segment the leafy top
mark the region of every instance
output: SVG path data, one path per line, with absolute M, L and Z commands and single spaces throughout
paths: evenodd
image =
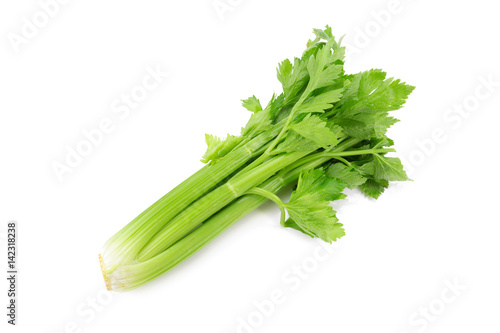
M 285 221 L 285 226 L 293 228 L 313 237 L 317 237 L 329 243 L 336 240 L 345 234 L 342 224 L 338 222 L 335 211 L 329 205 L 330 201 L 346 197 L 342 192 L 346 185 L 339 180 L 326 176 L 324 169 L 315 169 L 301 174 L 298 182 L 297 189 L 293 192 L 290 201 L 285 206 L 290 217 Z

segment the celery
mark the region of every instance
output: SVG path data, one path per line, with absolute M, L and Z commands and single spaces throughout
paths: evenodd
M 302 57 L 283 61 L 278 68 L 278 78 L 283 87 L 283 93 L 274 96 L 264 109 L 255 95 L 243 101 L 243 106 L 253 114 L 239 136 L 228 135 L 224 140 L 207 134 L 207 151 L 201 160 L 207 164 L 151 206 L 107 241 L 100 257 L 102 270 L 108 289 L 118 291 L 131 290 L 159 276 L 193 254 L 241 218 L 270 198 L 281 210 L 281 224 L 330 243 L 344 235 L 344 230 L 328 202 L 345 197 L 342 192 L 345 187 L 358 188 L 367 195 L 376 198 L 387 188 L 389 181 L 408 180 L 399 159 L 385 156 L 393 150 L 393 142 L 385 136 L 387 129 L 397 121 L 388 112 L 400 108 L 414 87 L 388 77 L 381 70 L 372 70 L 352 75 L 344 74 L 344 51 L 328 27 L 324 30 L 314 29 L 316 39 L 308 41 L 308 46 Z M 284 203 L 277 194 L 285 186 L 298 180 L 297 186 L 288 203 Z

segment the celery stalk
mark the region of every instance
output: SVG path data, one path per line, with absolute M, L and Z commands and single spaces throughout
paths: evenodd
M 148 208 L 107 241 L 100 257 L 102 271 L 108 289 L 119 291 L 131 290 L 159 276 L 193 254 L 241 218 L 269 199 L 277 203 L 281 211 L 281 224 L 328 242 L 333 242 L 344 235 L 344 230 L 328 202 L 346 197 L 342 192 L 345 187 L 358 188 L 367 195 L 377 199 L 388 186 L 390 181 L 408 180 L 400 160 L 385 155 L 392 152 L 393 141 L 385 136 L 387 129 L 397 121 L 388 112 L 401 108 L 414 87 L 386 76 L 381 70 L 375 69 L 351 75 L 344 72 L 344 48 L 335 40 L 329 26 L 325 30 L 315 29 L 316 38 L 309 41 L 301 58 L 295 58 L 293 62 L 287 59 L 279 64 L 277 76 L 283 87 L 283 93 L 274 96 L 264 109 L 255 95 L 243 101 L 243 106 L 253 114 L 239 136 L 228 135 L 224 140 L 206 134 L 207 150 L 201 161 L 209 164 L 202 168 Z M 297 187 L 286 204 L 276 195 L 282 187 L 297 181 Z

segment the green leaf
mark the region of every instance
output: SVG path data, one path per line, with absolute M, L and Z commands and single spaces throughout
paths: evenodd
M 363 113 L 356 114 L 346 118 L 335 118 L 338 124 L 343 127 L 345 133 L 353 137 L 363 140 L 374 138 L 383 138 L 389 127 L 399 121 L 398 119 L 388 116 L 388 113 L 373 113 L 365 112 Z
M 273 95 L 271 99 L 271 100 L 266 108 L 269 108 L 269 112 L 272 118 L 275 119 L 282 109 L 284 105 L 284 95 L 283 93 L 277 96 L 274 93 Z
M 413 91 L 414 87 L 393 79 L 392 78 L 386 79 L 386 73 L 377 69 L 371 70 L 346 77 L 347 87 L 339 103 L 340 107 L 336 112 L 334 117 L 338 119 L 339 123 L 344 129 L 345 133 L 356 138 L 363 140 L 373 138 L 380 138 L 384 136 L 388 128 L 398 121 L 396 118 L 390 117 L 388 112 L 399 109 L 405 102 L 409 94 Z
M 333 38 L 332 30 L 330 26 L 326 25 L 326 29 L 325 30 L 317 29 L 313 29 L 314 34 L 318 37 L 327 41 Z
M 288 131 L 284 139 L 271 153 L 275 155 L 275 154 L 304 151 L 313 151 L 318 149 L 321 147 L 327 149 L 337 145 L 338 141 L 338 137 L 342 134 L 340 127 L 323 121 L 320 117 L 313 115 L 307 115 L 300 123 L 290 125 L 291 131 Z
M 307 62 L 307 70 L 310 76 L 309 87 L 310 91 L 324 87 L 333 84 L 336 79 L 338 79 L 343 72 L 343 65 L 336 65 L 336 63 L 340 58 L 337 50 L 331 50 L 334 46 L 338 47 L 334 38 L 331 38 L 322 48 L 317 51 L 316 55 L 311 55 Z M 343 54 L 341 56 L 343 59 Z
M 342 75 L 343 71 L 343 65 L 330 65 L 323 70 L 320 76 L 316 79 L 315 85 L 315 89 L 319 89 L 325 87 L 335 84 L 337 79 Z
M 271 100 L 268 104 L 264 110 L 258 110 L 260 106 L 260 102 L 256 99 L 250 98 L 245 101 L 249 101 L 246 106 L 250 105 L 250 108 L 255 110 L 244 128 L 242 128 L 242 135 L 248 137 L 254 137 L 254 136 L 270 129 L 274 120 L 276 116 L 280 111 L 283 106 L 283 93 L 277 97 L 273 95 Z
M 385 190 L 389 185 L 388 181 L 383 180 L 379 180 L 369 179 L 367 181 L 360 186 L 361 191 L 366 195 L 367 195 L 375 199 L 379 199 L 378 198 Z
M 207 163 L 211 161 L 214 161 L 224 156 L 228 153 L 241 141 L 242 137 L 239 136 L 227 135 L 226 139 L 222 139 L 216 136 L 208 134 L 205 134 L 205 140 L 207 145 L 207 149 L 201 160 L 203 163 Z
M 262 107 L 259 100 L 255 96 L 251 96 L 251 97 L 245 100 L 242 100 L 242 105 L 248 110 L 252 112 L 262 111 Z
M 347 166 L 341 163 L 335 163 L 328 168 L 327 175 L 330 177 L 338 179 L 347 185 L 350 189 L 358 187 L 365 183 L 368 180 L 357 170 L 351 166 Z
M 297 188 L 292 194 L 289 202 L 285 206 L 290 217 L 285 223 L 285 227 L 290 227 L 303 232 L 312 237 L 317 237 L 327 242 L 332 242 L 343 236 L 345 233 L 341 223 L 339 223 L 334 210 L 329 204 L 331 200 L 336 200 L 346 197 L 341 191 L 345 188 L 345 184 L 336 179 L 331 178 L 326 176 L 324 170 L 320 169 L 316 169 L 302 173 L 298 183 Z
M 312 116 L 309 113 L 302 121 L 296 124 L 291 125 L 290 128 L 305 138 L 316 143 L 323 148 L 326 149 L 336 145 L 338 141 L 337 135 L 333 132 L 326 126 L 326 122 L 316 115 Z
M 292 228 L 301 232 L 313 238 L 316 236 L 307 230 L 302 229 L 293 219 L 289 217 L 285 222 L 283 226 L 285 227 Z
M 335 81 L 343 76 L 343 61 L 345 53 L 345 49 L 338 44 L 331 32 L 331 28 L 327 26 L 326 30 L 315 29 L 314 32 L 318 37 L 313 41 L 308 41 L 308 47 L 301 58 L 295 58 L 293 63 L 287 59 L 283 61 L 278 65 L 277 72 L 277 76 L 283 87 L 285 105 L 290 105 L 296 102 L 307 87 L 309 93 L 315 90 L 330 86 L 336 83 Z M 326 43 L 319 41 L 325 39 Z
M 326 176 L 324 169 L 315 169 L 303 172 L 299 178 L 296 190 L 291 194 L 291 201 L 298 200 L 302 197 L 312 195 L 318 201 L 326 200 L 329 201 L 336 200 L 346 197 L 342 192 L 347 185 L 339 180 Z
M 293 152 L 308 151 L 313 151 L 319 149 L 320 145 L 315 142 L 311 141 L 294 131 L 289 131 L 286 135 L 284 140 L 272 151 L 272 154 L 276 154 Z
M 383 116 L 385 117 L 378 117 L 378 119 L 374 120 L 373 125 L 373 131 L 374 137 L 379 138 L 381 138 L 385 136 L 385 134 L 390 127 L 396 123 L 400 120 L 393 117 L 387 116 Z
M 277 70 L 277 75 L 279 80 L 282 84 L 284 95 L 284 104 L 287 105 L 292 104 L 300 97 L 300 93 L 306 86 L 309 80 L 309 76 L 306 65 L 308 63 L 296 57 L 293 64 L 287 59 L 280 63 Z
M 379 69 L 374 69 L 367 71 L 356 74 L 352 77 L 352 81 L 342 98 L 342 114 L 343 116 L 357 113 L 364 110 L 370 112 L 375 112 L 390 111 L 399 109 L 405 102 L 410 93 L 414 90 L 414 87 L 406 84 L 397 79 L 390 78 L 386 79 L 386 73 Z
M 399 158 L 392 157 L 388 157 L 374 153 L 373 157 L 373 161 L 365 164 L 360 168 L 361 171 L 369 175 L 372 175 L 376 180 L 397 181 L 404 181 L 409 180 L 407 175 Z
M 379 148 L 386 147 L 390 147 L 394 145 L 394 141 L 391 139 L 385 136 L 383 137 L 375 140 L 371 140 L 370 143 L 371 143 L 370 147 L 374 149 Z
M 305 50 L 304 55 L 309 55 L 315 54 L 317 53 L 317 49 L 322 48 L 325 43 L 321 40 L 327 41 L 333 38 L 333 36 L 331 28 L 327 25 L 325 30 L 319 29 L 313 29 L 313 33 L 317 36 L 314 40 L 308 40 L 306 52 Z M 317 48 L 316 50 L 311 53 L 310 50 L 315 48 Z
M 305 113 L 322 113 L 326 110 L 332 108 L 333 104 L 339 101 L 342 95 L 343 88 L 338 88 L 340 89 L 335 89 L 324 92 L 316 96 L 312 96 L 308 98 L 298 107 L 297 112 L 298 114 Z
M 289 59 L 285 59 L 278 65 L 277 72 L 277 77 L 283 86 L 288 85 L 289 80 L 290 81 L 293 69 L 293 66 Z
M 373 131 L 363 121 L 351 118 L 335 118 L 335 123 L 342 127 L 344 133 L 349 136 L 362 140 L 369 139 L 373 136 Z
M 320 210 L 315 207 L 313 208 L 316 209 L 314 218 L 311 218 L 311 215 L 309 211 L 305 211 L 293 210 L 289 213 L 290 217 L 285 221 L 284 226 L 297 230 L 313 238 L 316 237 L 321 239 L 326 242 L 330 243 L 337 240 L 345 235 L 345 231 L 342 223 L 339 223 L 334 211 L 330 206 L 318 205 Z

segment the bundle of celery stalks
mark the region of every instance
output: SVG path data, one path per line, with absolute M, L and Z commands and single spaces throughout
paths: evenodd
M 255 95 L 243 101 L 243 106 L 253 114 L 239 136 L 227 135 L 225 140 L 206 134 L 207 150 L 202 159 L 206 165 L 148 208 L 107 241 L 99 258 L 108 290 L 125 291 L 136 288 L 161 275 L 193 254 L 236 222 L 269 199 L 276 203 L 281 211 L 281 224 L 330 243 L 344 235 L 344 230 L 329 202 L 345 198 L 344 188 L 357 188 L 370 197 L 377 199 L 392 181 L 408 180 L 400 159 L 386 156 L 393 151 L 393 141 L 385 136 L 388 128 L 399 120 L 389 116 L 389 111 L 400 109 L 414 88 L 396 79 L 386 77 L 386 73 L 377 68 L 352 75 L 344 72 L 344 47 L 332 36 L 331 28 L 327 26 L 324 30 L 314 29 L 315 39 L 308 41 L 306 49 L 300 58 L 280 62 L 276 73 L 283 89 L 280 95 L 275 94 L 264 108 Z M 285 186 L 297 183 L 288 203 L 283 202 L 278 195 Z

